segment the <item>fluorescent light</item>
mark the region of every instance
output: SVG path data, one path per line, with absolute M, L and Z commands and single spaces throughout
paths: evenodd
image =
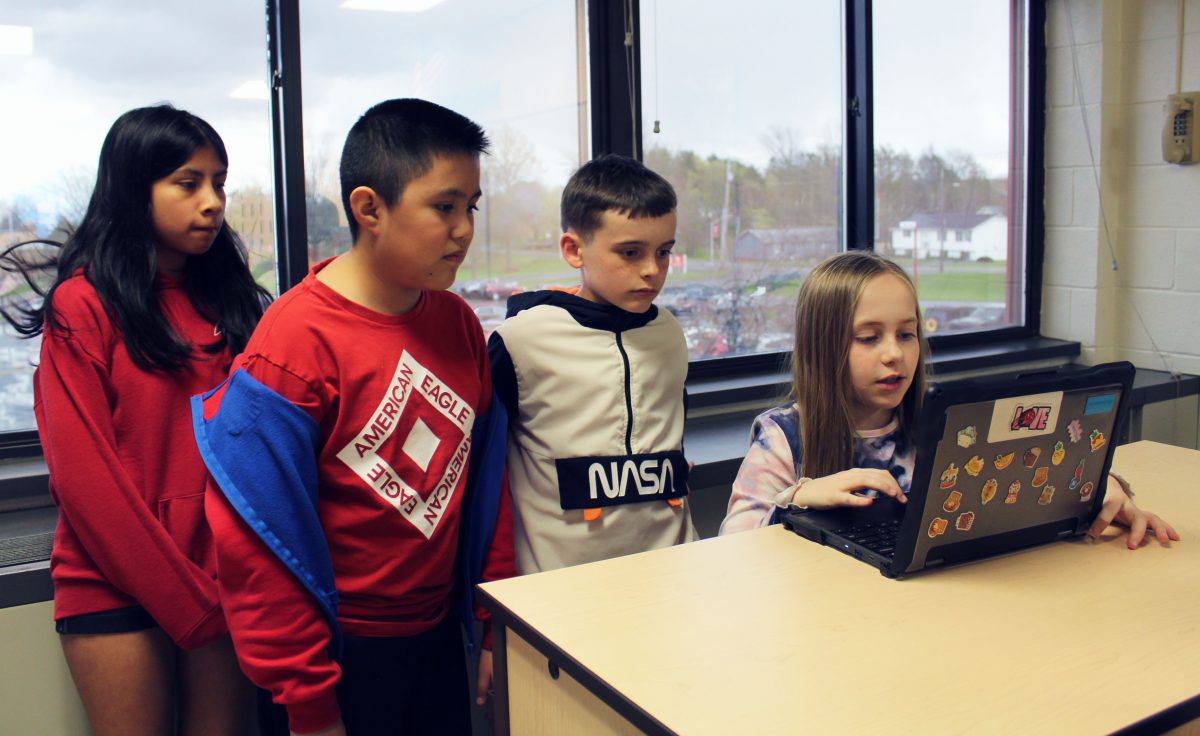
M 350 10 L 358 10 L 405 13 L 416 13 L 425 11 L 440 4 L 444 0 L 342 0 L 340 8 Z
M 0 54 L 7 55 L 31 55 L 33 51 L 34 36 L 32 26 L 0 25 Z
M 230 97 L 234 99 L 255 100 L 269 100 L 269 91 L 265 80 L 246 80 L 230 93 Z

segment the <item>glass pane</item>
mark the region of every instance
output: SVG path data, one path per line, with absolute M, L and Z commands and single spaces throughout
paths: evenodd
M 903 3 L 874 3 L 875 170 L 877 201 L 876 249 L 906 266 L 916 283 L 928 333 L 938 335 L 1022 324 L 1024 227 L 1021 208 L 1022 177 L 1020 142 L 1025 132 L 1010 121 L 1023 119 L 1014 112 L 1023 109 L 1022 60 L 1011 39 L 1023 37 L 1024 29 L 1010 29 L 1010 0 L 991 0 L 967 3 L 950 0 L 913 0 Z M 1009 89 L 1022 90 L 1014 100 Z
M 586 48 L 579 39 L 575 3 L 562 0 L 510 0 L 500 3 L 489 0 L 344 0 L 339 3 L 302 3 L 301 12 L 303 91 L 308 204 L 309 258 L 313 263 L 344 251 L 350 243 L 337 175 L 341 147 L 351 125 L 369 106 L 392 97 L 419 97 L 444 105 L 482 125 L 492 142 L 492 154 L 483 158 L 483 191 L 473 244 L 453 289 L 470 300 L 488 333 L 503 319 L 505 297 L 517 291 L 569 283 L 578 278 L 558 253 L 558 201 L 566 181 L 589 149 L 586 92 Z
M 679 196 L 677 262 L 657 303 L 675 314 L 684 328 L 692 358 L 711 358 L 791 349 L 794 300 L 805 274 L 819 259 L 840 250 L 841 78 L 842 57 L 840 3 L 828 0 L 781 3 L 768 0 L 746 0 L 734 4 L 713 1 L 641 0 L 642 111 L 644 162 L 671 181 Z
M 213 125 L 225 141 L 230 160 L 226 218 L 249 245 L 252 267 L 266 287 L 275 290 L 270 119 L 267 103 L 263 5 L 231 0 L 216 0 L 203 4 L 88 2 L 81 0 L 7 0 L 0 8 L 0 98 L 5 104 L 0 129 L 0 247 L 35 237 L 62 238 L 65 227 L 77 225 L 92 190 L 101 142 L 112 122 L 126 110 L 166 101 L 197 114 Z M 39 351 L 38 340 L 19 340 L 6 328 L 0 335 L 0 432 L 34 428 L 31 375 Z M 20 298 L 24 286 L 10 274 L 0 279 L 0 297 Z

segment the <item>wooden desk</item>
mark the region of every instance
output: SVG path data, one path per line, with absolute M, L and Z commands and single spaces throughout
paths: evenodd
M 1105 733 L 1120 729 L 1158 733 L 1200 716 L 1200 452 L 1141 441 L 1118 449 L 1114 466 L 1134 484 L 1140 503 L 1169 519 L 1184 538 L 1167 550 L 1154 542 L 1135 553 L 1115 531 L 1101 540 L 1058 543 L 994 559 L 895 581 L 852 559 L 775 527 L 481 586 L 485 601 L 496 614 L 497 727 L 515 734 L 634 733 L 722 734 L 971 732 L 976 733 Z

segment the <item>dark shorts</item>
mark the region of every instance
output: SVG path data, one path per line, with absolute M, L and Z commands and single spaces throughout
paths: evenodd
M 87 635 L 125 633 L 157 628 L 158 624 L 145 609 L 139 606 L 67 617 L 54 621 L 57 633 L 65 635 L 83 634 Z
M 348 635 L 344 637 L 343 677 L 337 686 L 337 694 L 347 732 L 353 736 L 397 735 L 410 736 L 434 735 L 438 736 L 471 735 L 471 699 L 460 627 L 455 615 L 448 615 L 429 632 L 409 637 L 369 638 Z

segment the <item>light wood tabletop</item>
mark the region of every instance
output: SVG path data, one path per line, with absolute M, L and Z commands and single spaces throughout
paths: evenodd
M 524 641 L 641 730 L 683 734 L 842 732 L 1105 733 L 1134 725 L 1156 731 L 1200 716 L 1200 452 L 1147 442 L 1118 447 L 1113 467 L 1133 484 L 1139 504 L 1169 520 L 1184 538 L 1166 547 L 1151 541 L 1135 552 L 1126 548 L 1124 531 L 1111 530 L 1101 540 L 1061 542 L 984 561 L 891 581 L 866 564 L 775 527 L 484 585 L 484 599 L 507 630 L 508 652 L 498 654 L 498 671 Z M 513 669 L 501 692 L 522 687 Z

